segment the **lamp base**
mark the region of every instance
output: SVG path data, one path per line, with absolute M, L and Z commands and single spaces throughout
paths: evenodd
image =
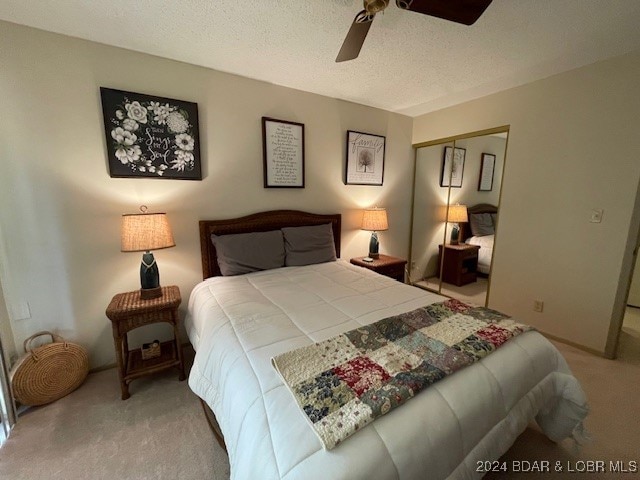
M 140 298 L 143 300 L 148 300 L 161 297 L 162 295 L 162 288 L 160 287 L 157 287 L 153 288 L 147 288 L 149 289 L 141 288 L 140 291 Z
M 459 243 L 459 236 L 460 232 L 459 225 L 455 222 L 452 226 L 451 236 L 450 243 L 452 245 L 458 245 Z
M 368 257 L 369 258 L 374 259 L 378 259 L 379 257 L 379 253 L 377 252 L 369 252 Z

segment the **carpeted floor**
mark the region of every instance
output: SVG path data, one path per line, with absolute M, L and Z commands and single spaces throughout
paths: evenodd
M 229 478 L 229 467 L 226 455 L 216 442 L 207 424 L 199 401 L 189 388 L 186 380 L 178 383 L 176 370 L 169 371 L 132 382 L 130 387 L 131 397 L 125 401 L 120 400 L 120 391 L 116 369 L 110 369 L 89 375 L 82 387 L 66 397 L 46 406 L 31 409 L 22 415 L 6 443 L 0 450 L 0 479 L 23 480 L 144 480 L 148 479 L 221 480 Z M 185 349 L 186 357 L 193 358 L 192 349 Z
M 132 382 L 130 400 L 121 401 L 115 368 L 90 375 L 85 384 L 74 393 L 50 405 L 33 409 L 22 415 L 10 438 L 0 450 L 0 478 L 16 480 L 82 480 L 207 479 L 220 480 L 229 478 L 229 465 L 225 454 L 215 441 L 206 422 L 197 398 L 191 392 L 186 381 L 178 382 L 176 373 L 172 372 Z M 593 410 L 585 423 L 594 440 L 577 452 L 569 439 L 558 445 L 551 442 L 533 425 L 525 431 L 502 459 L 511 468 L 513 460 L 543 460 L 573 462 L 580 460 L 640 460 L 640 367 L 623 361 L 606 360 L 556 342 L 586 392 Z M 510 473 L 490 474 L 486 478 L 598 478 L 615 479 L 617 474 L 552 473 L 548 474 Z M 640 473 L 619 476 L 628 479 L 640 477 Z M 640 341 L 629 348 L 640 350 Z
M 544 436 L 536 425 L 532 425 L 520 436 L 512 447 L 501 460 L 511 467 L 516 460 L 521 461 L 549 460 L 553 467 L 558 460 L 565 467 L 569 461 L 576 468 L 576 461 L 603 460 L 607 462 L 607 471 L 603 473 L 572 473 L 566 472 L 562 473 L 534 474 L 530 472 L 490 474 L 487 479 L 506 478 L 519 480 L 532 478 L 591 478 L 595 479 L 640 478 L 640 473 L 614 473 L 610 471 L 608 461 L 636 462 L 640 469 L 640 367 L 622 360 L 607 360 L 558 342 L 553 342 L 563 354 L 574 374 L 580 381 L 590 403 L 591 411 L 586 420 L 585 425 L 592 439 L 577 451 L 573 440 L 566 440 L 559 444 L 553 443 Z M 636 358 L 640 349 L 640 341 L 627 345 L 621 356 Z

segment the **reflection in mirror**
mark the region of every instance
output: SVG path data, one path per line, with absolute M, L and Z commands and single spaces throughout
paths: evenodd
M 450 143 L 420 148 L 416 150 L 412 228 L 410 256 L 411 262 L 409 271 L 410 283 L 440 293 L 438 254 L 438 246 L 445 241 L 446 233 L 447 203 L 449 188 L 441 186 L 444 176 L 446 181 L 447 174 L 442 171 L 444 146 L 452 148 L 454 143 Z
M 493 257 L 507 138 L 505 132 L 457 139 L 453 142 L 417 148 L 416 155 L 413 216 L 412 220 L 410 280 L 412 284 L 470 303 L 488 306 L 489 282 Z

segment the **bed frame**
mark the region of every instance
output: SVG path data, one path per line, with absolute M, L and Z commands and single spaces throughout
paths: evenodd
M 474 214 L 487 213 L 498 213 L 498 207 L 490 204 L 478 204 L 467 208 L 468 215 Z M 473 236 L 470 227 L 470 223 L 466 222 L 464 223 L 460 223 L 460 228 L 459 243 L 464 243 L 469 237 Z
M 216 251 L 211 238 L 211 234 L 223 235 L 277 230 L 284 227 L 311 226 L 332 223 L 336 256 L 340 258 L 341 218 L 340 214 L 323 215 L 293 210 L 275 210 L 262 212 L 242 217 L 223 220 L 200 220 L 199 225 L 203 275 L 203 279 L 221 275 L 217 259 Z

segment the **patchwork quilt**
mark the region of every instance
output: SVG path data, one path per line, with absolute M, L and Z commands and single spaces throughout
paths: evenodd
M 404 403 L 425 388 L 452 373 L 479 360 L 498 348 L 511 338 L 531 329 L 494 310 L 468 305 L 454 299 L 450 299 L 363 326 L 318 343 L 300 348 L 274 357 L 271 362 L 283 379 L 326 449 L 331 449 L 372 421 Z

